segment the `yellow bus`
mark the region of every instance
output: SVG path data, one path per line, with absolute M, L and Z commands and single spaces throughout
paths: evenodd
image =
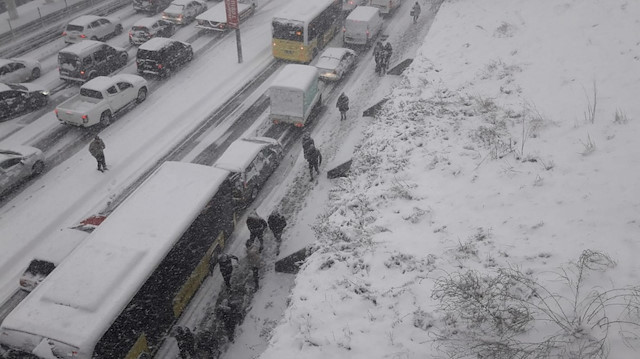
M 342 0 L 295 0 L 272 19 L 272 53 L 275 58 L 294 62 L 309 63 L 319 52 L 335 35 L 338 31 L 342 8 Z

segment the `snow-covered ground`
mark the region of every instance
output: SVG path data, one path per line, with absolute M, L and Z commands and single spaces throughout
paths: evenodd
M 610 358 L 637 359 L 639 308 L 636 288 L 640 266 L 637 258 L 640 229 L 640 146 L 636 144 L 640 129 L 640 2 L 621 0 L 451 0 L 443 3 L 426 39 L 415 43 L 415 60 L 401 78 L 377 80 L 370 75 L 352 78 L 345 90 L 353 102 L 350 120 L 318 131 L 316 141 L 325 155 L 325 171 L 353 153 L 354 162 L 350 177 L 332 180 L 323 178 L 311 189 L 285 231 L 283 251 L 299 242 L 315 242 L 286 302 L 278 299 L 292 277 L 266 270 L 264 283 L 225 358 L 403 358 L 470 357 L 501 358 L 534 357 L 589 358 L 605 352 Z M 377 99 L 370 89 L 390 99 L 375 118 L 364 118 L 357 114 Z M 286 205 L 297 189 L 291 185 L 282 202 Z M 410 22 L 407 3 L 398 15 Z M 286 306 L 283 317 L 273 307 Z M 394 46 L 404 40 L 389 37 Z M 309 179 L 301 169 L 300 182 Z M 423 16 L 415 28 L 425 27 Z M 424 11 L 431 3 L 421 2 Z

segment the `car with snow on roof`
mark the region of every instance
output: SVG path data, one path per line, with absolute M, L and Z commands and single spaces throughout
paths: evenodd
M 230 172 L 230 180 L 234 188 L 234 200 L 245 206 L 249 204 L 252 200 L 256 198 L 260 190 L 271 175 L 276 169 L 282 160 L 284 153 L 283 148 L 279 141 L 275 139 L 267 137 L 250 137 L 239 139 L 233 142 L 225 151 L 218 160 L 214 163 L 214 167 L 225 170 Z
M 133 103 L 141 103 L 146 99 L 148 88 L 147 81 L 142 77 L 131 74 L 118 74 L 111 77 L 99 76 L 81 86 L 80 93 L 59 104 L 54 111 L 59 121 L 64 124 L 86 127 L 100 123 L 104 125 L 108 125 L 116 113 L 126 108 Z
M 162 18 L 180 25 L 184 25 L 193 21 L 200 14 L 208 9 L 207 5 L 203 2 L 196 0 L 175 0 L 162 12 Z
M 44 107 L 48 103 L 49 97 L 49 92 L 41 86 L 31 83 L 5 84 L 0 83 L 0 119 L 5 119 Z
M 10 59 L 0 59 L 0 82 L 7 83 L 27 82 L 39 78 L 41 74 L 41 65 L 39 61 L 33 59 L 23 58 L 12 58 Z
M 177 69 L 193 59 L 194 52 L 192 46 L 188 43 L 177 40 L 164 38 L 154 38 L 141 45 L 138 49 L 136 56 L 136 60 L 137 72 L 142 75 L 153 75 L 161 77 L 166 77 L 173 71 Z
M 86 39 L 91 40 L 97 40 L 104 41 L 110 38 L 118 35 L 122 33 L 123 29 L 122 25 L 119 20 L 112 18 L 93 15 L 82 15 L 67 24 L 63 33 L 65 43 L 76 43 Z
M 197 24 L 196 27 L 207 30 L 220 31 L 225 31 L 229 29 L 227 21 L 227 16 L 225 2 L 223 1 L 214 6 L 210 9 L 201 14 L 196 17 Z M 256 6 L 255 1 L 249 2 L 238 2 L 237 6 L 238 18 L 239 24 L 249 17 L 254 14 Z
M 133 9 L 137 12 L 145 12 L 155 14 L 166 8 L 171 2 L 171 0 L 133 0 Z
M 30 177 L 38 175 L 43 172 L 45 164 L 43 152 L 37 148 L 21 145 L 19 146 L 12 146 L 0 148 L 0 194 L 6 193 Z
M 151 18 L 142 18 L 134 24 L 129 32 L 129 42 L 133 45 L 139 46 L 150 39 L 156 37 L 163 37 L 168 38 L 175 34 L 176 30 L 175 25 L 167 20 Z
M 109 74 L 126 65 L 128 58 L 128 54 L 125 49 L 112 46 L 102 42 L 90 40 L 84 40 L 59 51 L 58 56 L 58 63 L 59 75 L 62 80 L 71 81 L 84 82 L 98 76 L 104 76 Z
M 345 48 L 335 48 L 326 48 L 320 56 L 315 65 L 318 69 L 319 79 L 326 81 L 338 81 L 356 65 L 357 55 L 353 50 Z

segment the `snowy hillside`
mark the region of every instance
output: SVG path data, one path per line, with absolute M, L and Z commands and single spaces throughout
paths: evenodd
M 354 119 L 367 124 L 363 139 L 356 147 L 351 175 L 316 190 L 326 192 L 324 209 L 313 225 L 317 240 L 314 251 L 297 277 L 284 318 L 271 333 L 270 345 L 260 359 L 477 357 L 494 358 L 541 357 L 586 358 L 610 351 L 609 358 L 636 358 L 638 345 L 640 297 L 632 286 L 638 285 L 640 233 L 640 101 L 640 2 L 620 0 L 445 0 L 413 63 L 377 117 Z

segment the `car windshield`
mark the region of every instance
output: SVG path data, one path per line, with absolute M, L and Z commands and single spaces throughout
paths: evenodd
M 66 31 L 73 31 L 82 32 L 84 29 L 84 27 L 80 25 L 68 24 L 66 28 Z
M 67 69 L 75 69 L 79 67 L 80 65 L 80 61 L 77 55 L 68 53 L 60 52 L 58 56 L 58 61 L 61 67 Z
M 93 89 L 81 88 L 80 91 L 80 95 L 83 96 L 91 98 L 99 99 L 103 99 L 103 95 L 100 91 L 94 90 Z
M 27 269 L 27 272 L 34 274 L 47 275 L 53 271 L 54 268 L 55 270 L 55 265 L 49 261 L 34 259 L 30 264 Z
M 161 59 L 160 52 L 161 51 L 152 51 L 143 49 L 139 49 L 137 53 L 137 59 L 146 60 L 152 60 L 157 61 Z
M 145 32 L 149 32 L 149 29 L 147 27 L 143 26 L 133 26 L 132 29 L 132 31 L 138 31 Z

